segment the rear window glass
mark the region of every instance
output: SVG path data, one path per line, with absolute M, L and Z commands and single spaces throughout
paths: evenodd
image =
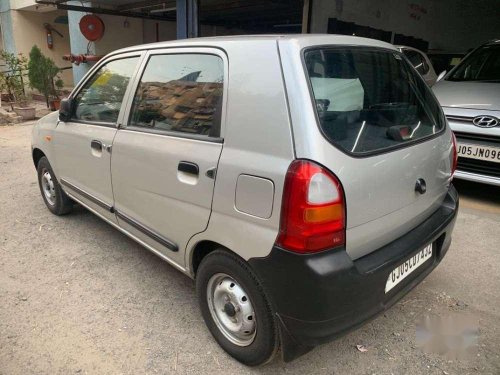
M 355 48 L 344 49 L 334 48 L 321 48 L 305 51 L 305 61 L 321 128 L 327 139 L 348 153 L 359 154 L 367 154 L 403 146 L 433 135 L 444 129 L 444 120 L 438 103 L 424 82 L 400 53 L 381 49 Z

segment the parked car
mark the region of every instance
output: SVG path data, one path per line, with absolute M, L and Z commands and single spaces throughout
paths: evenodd
M 396 46 L 409 60 L 411 63 L 420 74 L 428 85 L 430 86 L 434 85 L 437 79 L 437 76 L 432 64 L 427 55 L 423 52 L 419 50 L 412 47 L 404 46 Z
M 486 43 L 473 51 L 432 88 L 441 104 L 449 123 L 457 138 L 458 144 L 458 167 L 454 177 L 468 180 L 500 186 L 500 39 Z
M 192 39 L 139 46 L 115 51 L 99 62 L 61 104 L 61 110 L 42 119 L 34 126 L 32 150 L 42 196 L 49 210 L 58 216 L 69 212 L 76 201 L 196 281 L 200 310 L 211 333 L 224 350 L 246 365 L 260 365 L 271 360 L 280 346 L 283 358 L 288 362 L 319 344 L 334 339 L 390 307 L 425 278 L 441 261 L 449 248 L 459 200 L 451 181 L 456 158 L 452 133 L 432 92 L 397 49 L 387 43 L 352 36 L 297 36 L 248 36 Z

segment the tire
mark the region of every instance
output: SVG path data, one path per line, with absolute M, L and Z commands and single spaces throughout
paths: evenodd
M 42 197 L 48 209 L 54 214 L 59 216 L 69 213 L 73 207 L 73 202 L 62 189 L 53 171 L 47 158 L 44 156 L 39 161 L 37 165 L 38 182 Z
M 225 351 L 240 362 L 248 366 L 258 366 L 270 362 L 274 357 L 279 347 L 279 336 L 278 325 L 271 305 L 259 280 L 244 260 L 224 249 L 218 249 L 205 256 L 200 265 L 196 277 L 196 289 L 201 312 L 207 326 L 214 338 Z M 236 320 L 241 329 L 236 335 L 242 335 L 234 338 L 235 334 L 227 326 L 234 327 L 230 319 L 229 325 L 223 325 L 230 318 Z

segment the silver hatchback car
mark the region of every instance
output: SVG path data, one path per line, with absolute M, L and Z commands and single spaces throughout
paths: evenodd
M 196 39 L 139 46 L 116 51 L 99 62 L 61 105 L 61 110 L 40 120 L 33 130 L 32 152 L 42 196 L 49 210 L 57 215 L 68 213 L 76 201 L 195 280 L 201 313 L 211 333 L 224 350 L 243 363 L 252 366 L 269 362 L 280 347 L 284 361 L 292 360 L 317 345 L 340 336 L 391 306 L 420 282 L 437 266 L 448 250 L 458 208 L 458 196 L 451 183 L 457 152 L 442 110 L 427 85 L 399 51 L 390 44 L 363 38 L 326 35 L 278 36 L 274 35 Z

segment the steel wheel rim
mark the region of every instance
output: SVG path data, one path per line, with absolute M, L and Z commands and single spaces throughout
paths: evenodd
M 249 345 L 254 341 L 257 330 L 257 323 L 254 309 L 248 294 L 241 286 L 240 284 L 227 274 L 217 273 L 210 278 L 207 287 L 207 299 L 210 312 L 213 319 L 218 328 L 229 341 L 238 346 L 244 347 Z
M 45 167 L 42 171 L 41 182 L 43 193 L 47 202 L 52 206 L 56 204 L 56 195 L 54 182 L 50 173 Z

